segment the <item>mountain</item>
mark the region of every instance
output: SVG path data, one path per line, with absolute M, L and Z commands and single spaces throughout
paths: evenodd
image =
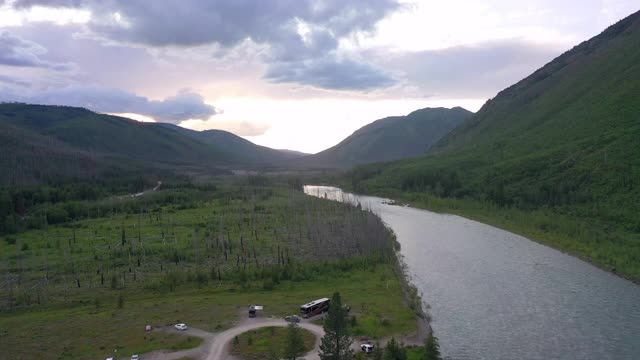
M 47 179 L 70 178 L 91 177 L 96 175 L 98 159 L 88 152 L 76 149 L 54 138 L 33 133 L 23 129 L 12 127 L 0 122 L 0 185 L 5 184 L 29 184 Z M 109 166 L 105 164 L 105 168 Z
M 556 234 L 554 245 L 640 279 L 640 174 L 640 11 L 622 20 L 599 35 L 571 49 L 521 81 L 499 93 L 459 127 L 443 138 L 427 155 L 420 158 L 379 167 L 361 168 L 351 174 L 353 185 L 362 191 L 400 191 L 406 197 L 436 196 L 441 198 L 477 201 L 476 209 L 493 207 L 493 211 L 482 212 L 490 219 L 501 211 L 512 214 L 503 219 L 505 223 L 514 223 L 513 211 L 536 212 L 534 216 L 523 216 L 522 227 L 536 228 L 541 238 Z
M 422 155 L 441 138 L 468 118 L 472 113 L 460 107 L 450 109 L 444 108 L 427 108 L 415 111 L 405 116 L 399 116 L 389 117 L 375 121 L 361 128 L 338 144 L 317 154 L 306 157 L 302 159 L 306 165 L 318 167 L 348 167 L 359 164 L 389 161 Z
M 108 172 L 161 170 L 218 173 L 234 167 L 262 168 L 292 157 L 289 153 L 258 146 L 232 134 L 221 131 L 196 132 L 173 125 L 154 123 L 143 123 L 121 117 L 94 113 L 83 108 L 5 103 L 0 105 L 0 184 L 20 184 L 46 182 L 58 179 L 96 177 Z
M 257 145 L 241 137 L 229 132 L 221 130 L 212 130 L 196 131 L 184 128 L 171 124 L 161 124 L 164 126 L 180 132 L 192 138 L 208 144 L 214 145 L 232 155 L 249 163 L 258 164 L 266 166 L 271 165 L 282 165 L 293 159 L 301 157 L 307 154 L 288 150 L 279 150 Z

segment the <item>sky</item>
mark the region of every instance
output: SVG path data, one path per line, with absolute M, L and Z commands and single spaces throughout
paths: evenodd
M 421 108 L 461 106 L 474 112 L 501 90 L 518 81 L 567 50 L 639 9 L 638 0 L 532 0 L 525 2 L 506 0 L 465 1 L 457 0 L 162 0 L 0 0 L 0 101 L 79 106 L 99 112 L 124 115 L 142 121 L 162 121 L 197 130 L 218 129 L 230 131 L 263 146 L 314 153 L 334 145 L 365 124 L 387 116 L 404 115 Z

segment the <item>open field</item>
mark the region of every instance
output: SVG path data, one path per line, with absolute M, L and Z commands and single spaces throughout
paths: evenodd
M 260 283 L 252 283 L 246 290 L 234 285 L 209 285 L 200 289 L 187 284 L 168 294 L 149 293 L 142 290 L 125 291 L 123 308 L 118 308 L 117 302 L 119 291 L 107 289 L 98 294 L 103 300 L 98 311 L 92 301 L 83 301 L 67 307 L 51 305 L 0 314 L 0 346 L 16 359 L 43 358 L 57 358 L 67 353 L 67 358 L 97 357 L 117 349 L 119 354 L 143 353 L 151 350 L 171 348 L 179 349 L 185 346 L 197 346 L 199 342 L 187 342 L 179 335 L 153 332 L 149 334 L 144 332 L 144 325 L 151 324 L 156 326 L 183 321 L 194 327 L 214 332 L 226 329 L 242 316 L 246 316 L 247 304 L 257 303 L 265 305 L 265 316 L 272 315 L 280 317 L 297 312 L 300 304 L 339 290 L 345 302 L 350 304 L 358 325 L 353 332 L 375 338 L 396 334 L 409 335 L 416 331 L 415 314 L 404 306 L 399 283 L 393 271 L 385 264 L 369 270 L 353 270 L 340 275 L 330 274 L 311 281 L 285 281 L 272 291 L 262 289 Z
M 301 192 L 279 187 L 255 186 L 228 186 L 223 189 L 192 191 L 181 189 L 149 194 L 132 203 L 127 199 L 111 199 L 113 211 L 106 211 L 106 216 L 81 220 L 7 236 L 0 243 L 0 252 L 4 255 L 0 265 L 3 295 L 1 306 L 9 309 L 36 304 L 64 301 L 106 288 L 114 289 L 143 288 L 159 291 L 172 291 L 179 282 L 190 281 L 202 286 L 210 282 L 231 281 L 241 285 L 253 280 L 262 280 L 265 288 L 273 288 L 282 280 L 302 280 L 312 276 L 315 269 L 302 266 L 311 261 L 319 266 L 328 261 L 358 257 L 384 261 L 393 255 L 388 231 L 375 215 L 344 205 L 305 196 Z M 130 205 L 125 209 L 117 205 L 124 202 Z
M 410 334 L 416 331 L 415 313 L 404 305 L 401 286 L 394 261 L 391 235 L 373 214 L 335 202 L 304 196 L 301 192 L 280 186 L 249 186 L 225 185 L 213 190 L 174 189 L 142 196 L 133 211 L 114 211 L 103 217 L 92 217 L 7 236 L 0 242 L 2 286 L 2 311 L 0 315 L 0 348 L 14 358 L 94 358 L 108 355 L 117 349 L 120 356 L 160 349 L 179 349 L 197 346 L 201 340 L 169 332 L 144 333 L 144 325 L 160 326 L 181 322 L 216 333 L 227 328 L 246 314 L 248 304 L 265 305 L 265 316 L 283 316 L 299 312 L 299 304 L 340 291 L 345 302 L 351 306 L 355 333 L 377 338 L 393 334 Z M 118 202 L 131 200 L 111 199 L 117 209 Z

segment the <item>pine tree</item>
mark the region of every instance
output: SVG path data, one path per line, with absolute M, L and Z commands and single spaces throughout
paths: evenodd
M 377 342 L 372 355 L 372 360 L 382 360 L 383 358 L 383 350 L 385 349 L 380 348 L 380 344 L 378 343 Z
M 348 333 L 346 312 L 342 305 L 340 295 L 337 291 L 331 299 L 329 311 L 324 323 L 325 336 L 321 339 L 320 352 L 320 358 L 323 360 L 339 360 L 352 359 L 354 355 L 350 348 L 352 341 Z
M 385 349 L 383 357 L 384 360 L 407 360 L 406 350 L 392 337 Z
M 425 350 L 424 355 L 422 359 L 425 360 L 440 360 L 442 359 L 440 351 L 439 346 L 438 338 L 430 334 L 427 339 L 425 345 Z
M 301 355 L 304 350 L 304 341 L 300 332 L 300 330 L 296 324 L 292 323 L 288 324 L 287 337 L 287 341 L 286 346 L 284 352 L 284 358 L 288 360 L 294 360 Z

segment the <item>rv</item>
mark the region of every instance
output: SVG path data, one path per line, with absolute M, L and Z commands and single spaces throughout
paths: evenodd
M 302 318 L 308 318 L 328 311 L 330 304 L 330 298 L 321 298 L 300 306 L 300 311 Z

